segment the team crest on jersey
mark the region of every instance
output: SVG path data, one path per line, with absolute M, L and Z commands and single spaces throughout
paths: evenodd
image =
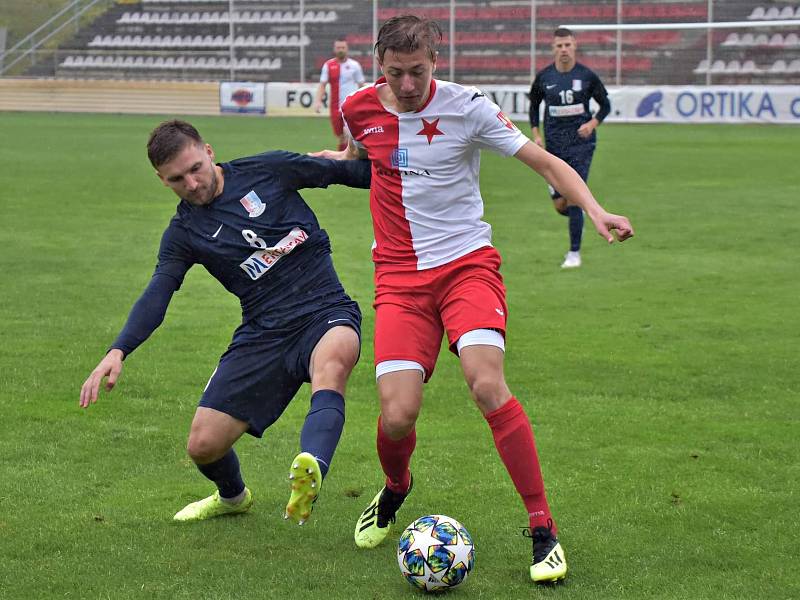
M 391 163 L 392 167 L 397 168 L 407 168 L 409 163 L 408 162 L 408 149 L 404 148 L 396 148 L 392 150 L 391 159 Z
M 512 130 L 517 129 L 513 122 L 501 111 L 496 114 L 498 119 L 502 122 L 505 127 Z
M 581 91 L 582 89 L 582 80 L 578 79 L 573 79 L 572 82 L 572 90 L 575 91 Z
M 249 218 L 255 218 L 261 215 L 264 211 L 266 207 L 255 191 L 251 190 L 248 194 L 241 198 L 240 202 L 248 213 Z

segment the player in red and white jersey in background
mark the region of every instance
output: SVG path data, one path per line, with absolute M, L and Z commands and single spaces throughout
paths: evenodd
M 361 65 L 356 61 L 348 57 L 348 45 L 345 39 L 337 39 L 334 43 L 334 57 L 325 62 L 322 68 L 314 103 L 314 110 L 319 113 L 322 108 L 326 85 L 330 84 L 330 92 L 328 96 L 328 107 L 332 128 L 339 141 L 339 150 L 345 149 L 347 145 L 347 138 L 344 134 L 340 106 L 345 97 L 365 84 L 365 80 Z
M 441 30 L 435 22 L 409 15 L 392 18 L 381 27 L 375 49 L 384 78 L 348 97 L 341 106 L 345 124 L 354 141 L 345 151 L 317 153 L 330 158 L 354 158 L 365 153 L 372 160 L 371 208 L 375 238 L 374 252 L 376 293 L 375 360 L 381 411 L 378 422 L 377 451 L 387 480 L 357 522 L 354 539 L 359 547 L 374 548 L 384 539 L 413 483 L 409 467 L 416 440 L 415 424 L 421 408 L 423 384 L 431 377 L 445 330 L 452 352 L 458 355 L 470 393 L 490 426 L 496 447 L 527 510 L 530 522 L 524 533 L 534 541 L 530 577 L 537 583 L 558 581 L 566 577 L 567 565 L 546 497 L 532 430 L 524 409 L 506 385 L 503 367 L 507 308 L 498 252 L 491 245 L 491 226 L 482 221 L 483 204 L 479 189 L 480 150 L 486 148 L 522 161 L 586 212 L 600 235 L 609 242 L 630 238 L 634 233 L 627 218 L 608 213 L 596 201 L 578 174 L 566 163 L 534 144 L 480 90 L 433 79 Z

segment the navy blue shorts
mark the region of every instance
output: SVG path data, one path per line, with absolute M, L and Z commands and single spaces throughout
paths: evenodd
M 594 145 L 586 145 L 586 149 L 583 149 L 579 152 L 571 152 L 567 153 L 551 152 L 555 155 L 562 159 L 576 171 L 584 182 L 588 181 L 589 172 L 594 151 Z M 553 200 L 563 197 L 560 192 L 548 184 L 549 192 Z
M 203 393 L 199 406 L 217 410 L 249 424 L 248 433 L 260 438 L 266 429 L 279 418 L 303 383 L 310 382 L 309 366 L 312 352 L 323 335 L 331 328 L 344 325 L 351 327 L 360 336 L 361 315 L 358 304 L 345 295 L 341 300 L 293 322 L 285 328 L 271 329 L 260 326 L 257 319 L 240 325 L 235 332 L 231 344 L 222 356 Z

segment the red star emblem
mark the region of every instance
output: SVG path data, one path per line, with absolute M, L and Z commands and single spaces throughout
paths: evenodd
M 434 136 L 439 135 L 444 135 L 444 132 L 440 131 L 437 127 L 438 123 L 440 119 L 438 118 L 430 123 L 422 117 L 423 128 L 416 135 L 425 135 L 427 138 L 429 145 L 430 145 Z

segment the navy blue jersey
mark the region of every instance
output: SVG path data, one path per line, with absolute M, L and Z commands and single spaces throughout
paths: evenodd
M 541 102 L 545 101 L 545 115 L 544 122 L 547 150 L 559 155 L 569 155 L 593 149 L 596 142 L 595 131 L 588 139 L 581 138 L 577 133 L 578 128 L 594 116 L 600 123 L 610 113 L 610 107 L 607 92 L 598 76 L 592 70 L 577 62 L 569 72 L 559 72 L 553 63 L 541 71 L 536 75 L 529 94 L 530 101 L 529 120 L 532 127 L 539 127 L 539 107 Z M 589 103 L 593 97 L 601 107 L 595 115 L 591 115 Z
M 344 292 L 334 272 L 325 268 L 328 261 L 317 259 L 330 253 L 329 239 L 325 231 L 321 230 L 315 215 L 297 191 L 302 188 L 323 187 L 336 183 L 365 188 L 370 185 L 369 163 L 365 161 L 336 161 L 281 151 L 273 151 L 220 164 L 224 174 L 224 191 L 207 206 L 196 206 L 182 200 L 162 238 L 155 274 L 167 274 L 180 282 L 192 264 L 200 264 L 229 291 L 240 299 L 244 320 L 280 308 L 280 315 L 301 315 L 314 310 L 313 304 L 305 305 L 307 291 L 317 298 Z
M 370 182 L 370 162 L 365 160 L 339 161 L 280 151 L 274 151 L 221 164 L 224 175 L 223 192 L 206 206 L 196 206 L 182 200 L 162 237 L 156 270 L 146 290 L 135 304 L 123 329 L 111 347 L 121 349 L 126 356 L 147 339 L 162 321 L 173 293 L 179 288 L 187 271 L 195 264 L 200 264 L 229 291 L 239 298 L 245 323 L 258 317 L 261 327 L 281 328 L 328 307 L 349 300 L 333 268 L 329 238 L 297 189 L 341 184 L 368 189 Z

